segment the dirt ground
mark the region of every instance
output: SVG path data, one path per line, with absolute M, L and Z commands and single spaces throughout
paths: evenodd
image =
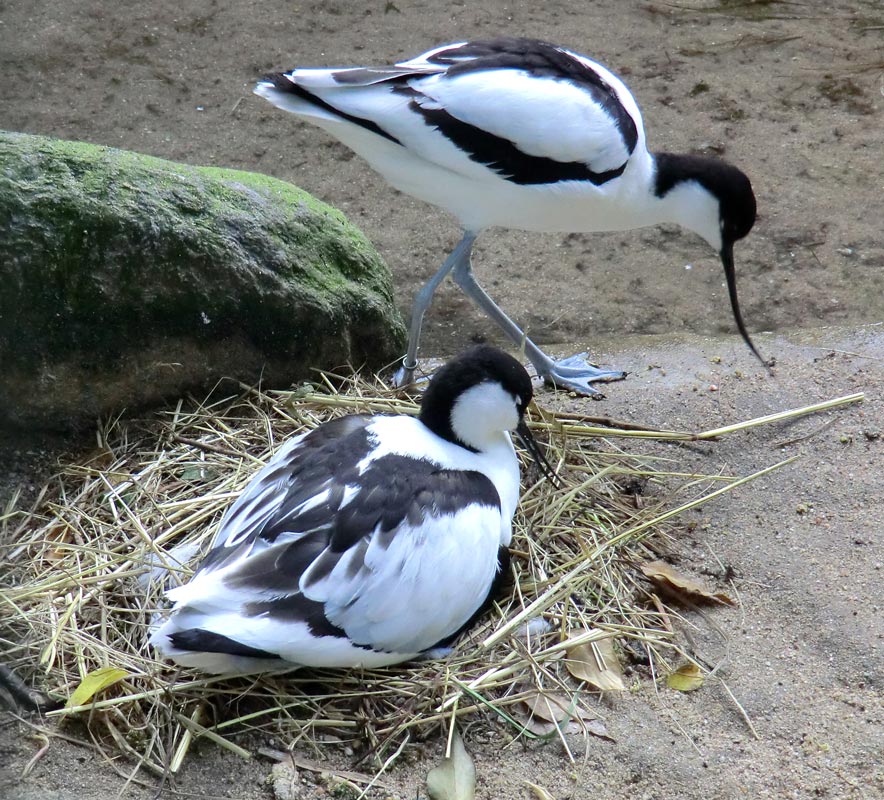
M 699 525 L 679 545 L 683 568 L 718 576 L 730 566 L 742 605 L 712 614 L 725 642 L 699 617 L 694 635 L 713 660 L 727 659 L 720 673 L 758 731 L 756 740 L 724 690 L 713 684 L 690 696 L 649 688 L 598 704 L 615 741 L 571 742 L 579 763 L 569 765 L 559 746 L 503 748 L 465 731 L 466 745 L 476 761 L 481 800 L 532 797 L 525 780 L 545 786 L 554 798 L 874 798 L 884 794 L 884 731 L 881 599 L 884 504 L 884 242 L 881 235 L 884 135 L 884 8 L 879 0 L 844 2 L 483 2 L 213 2 L 0 1 L 0 127 L 118 146 L 176 160 L 257 170 L 294 182 L 340 208 L 370 236 L 393 270 L 402 312 L 460 235 L 451 219 L 390 189 L 366 165 L 328 137 L 250 95 L 250 86 L 264 71 L 298 65 L 386 64 L 447 41 L 500 34 L 538 36 L 591 55 L 623 75 L 641 105 L 652 149 L 720 153 L 750 174 L 759 200 L 760 222 L 736 252 L 744 316 L 760 347 L 779 361 L 773 376 L 766 376 L 735 337 L 717 257 L 697 238 L 669 228 L 607 235 L 544 236 L 493 231 L 479 241 L 476 272 L 496 301 L 556 355 L 589 348 L 599 361 L 631 371 L 627 382 L 611 385 L 603 405 L 540 394 L 539 401 L 675 428 L 701 429 L 863 390 L 865 404 L 695 447 L 667 448 L 683 471 L 746 473 L 796 453 L 801 460 L 692 514 Z M 156 796 L 124 782 L 89 751 L 55 738 L 24 782 L 17 777 L 41 745 L 28 727 L 7 719 L 0 729 L 0 795 L 14 799 Z M 266 760 L 242 761 L 209 746 L 190 759 L 173 790 L 202 797 L 271 798 Z M 501 341 L 455 287 L 442 287 L 425 323 L 422 355 L 445 356 L 476 340 Z M 20 484 L 29 491 L 71 442 L 36 437 L 0 439 L 0 503 Z M 423 798 L 422 780 L 443 746 L 430 741 L 389 776 L 392 798 Z M 327 791 L 306 782 L 301 797 L 327 797 Z

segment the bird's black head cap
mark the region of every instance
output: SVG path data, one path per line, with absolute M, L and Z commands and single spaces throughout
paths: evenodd
M 428 428 L 441 437 L 460 444 L 451 427 L 451 412 L 458 398 L 467 390 L 484 382 L 495 381 L 516 398 L 520 416 L 524 413 L 533 396 L 533 389 L 530 378 L 522 365 L 515 358 L 496 348 L 488 345 L 479 345 L 469 349 L 447 363 L 434 374 L 422 400 L 420 419 Z
M 654 190 L 657 197 L 662 198 L 680 183 L 695 181 L 718 199 L 721 225 L 722 242 L 731 244 L 744 237 L 751 231 L 756 219 L 756 201 L 749 178 L 739 168 L 719 159 L 701 156 L 664 153 L 656 153 L 655 158 L 657 169 Z
M 719 201 L 720 253 L 735 322 L 742 337 L 750 349 L 762 364 L 769 368 L 770 364 L 763 359 L 749 335 L 741 314 L 737 293 L 733 251 L 735 242 L 743 238 L 751 231 L 756 219 L 756 201 L 749 178 L 740 170 L 732 165 L 718 159 L 700 156 L 657 153 L 654 158 L 657 166 L 654 190 L 657 197 L 662 198 L 681 183 L 692 181 L 697 183 Z

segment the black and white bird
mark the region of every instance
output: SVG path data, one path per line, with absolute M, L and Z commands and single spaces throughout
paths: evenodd
M 320 667 L 370 667 L 394 664 L 445 646 L 485 610 L 508 569 L 511 524 L 519 496 L 519 468 L 509 431 L 514 431 L 549 478 L 554 476 L 526 426 L 525 412 L 533 394 L 529 376 L 516 359 L 490 346 L 478 346 L 451 361 L 434 375 L 424 395 L 419 416 L 347 416 L 328 422 L 286 443 L 254 478 L 224 516 L 211 549 L 189 583 L 167 592 L 174 605 L 169 617 L 152 632 L 151 643 L 173 661 L 216 674 L 277 670 L 296 665 Z
M 554 385 L 586 395 L 599 394 L 591 382 L 623 378 L 623 372 L 600 370 L 586 362 L 583 354 L 556 362 L 540 350 L 479 286 L 471 270 L 471 250 L 478 233 L 491 225 L 534 231 L 584 232 L 625 230 L 667 222 L 678 224 L 702 236 L 721 256 L 736 326 L 753 353 L 762 360 L 745 327 L 738 304 L 733 256 L 734 243 L 748 234 L 756 218 L 756 204 L 749 179 L 738 169 L 718 159 L 648 152 L 639 107 L 623 82 L 603 65 L 565 48 L 530 39 L 495 39 L 444 45 L 395 66 L 375 68 L 308 68 L 270 75 L 256 86 L 255 93 L 321 127 L 361 156 L 397 189 L 447 210 L 457 218 L 466 233 L 440 269 L 417 295 L 413 305 L 408 349 L 398 381 L 409 382 L 415 366 L 422 320 L 434 292 L 447 274 L 523 349 L 539 374 Z

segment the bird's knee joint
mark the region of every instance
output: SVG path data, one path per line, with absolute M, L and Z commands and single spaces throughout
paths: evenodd
M 424 287 L 419 290 L 415 296 L 414 305 L 421 308 L 426 308 L 430 303 L 434 294 L 435 287 Z

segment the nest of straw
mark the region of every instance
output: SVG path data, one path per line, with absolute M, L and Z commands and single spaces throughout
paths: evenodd
M 538 696 L 555 696 L 579 725 L 598 716 L 589 686 L 577 680 L 563 667 L 563 652 L 574 644 L 612 636 L 635 681 L 668 671 L 681 649 L 673 636 L 668 613 L 636 565 L 657 556 L 669 533 L 668 521 L 679 507 L 693 506 L 738 480 L 721 476 L 677 476 L 664 460 L 627 453 L 595 429 L 534 409 L 531 425 L 563 481 L 559 488 L 527 469 L 513 540 L 513 583 L 498 604 L 446 659 L 365 671 L 298 670 L 284 675 L 231 678 L 206 677 L 157 660 L 146 643 L 152 617 L 166 608 L 162 590 L 169 578 L 185 581 L 208 547 L 225 508 L 283 440 L 335 416 L 350 413 L 416 413 L 417 402 L 357 378 L 335 381 L 326 376 L 322 386 L 272 394 L 246 388 L 239 396 L 218 401 L 184 403 L 147 421 L 112 422 L 101 429 L 97 450 L 53 479 L 29 513 L 9 511 L 1 519 L 0 560 L 13 581 L 3 597 L 5 663 L 48 694 L 70 702 L 50 715 L 83 719 L 95 745 L 132 756 L 140 766 L 159 775 L 178 770 L 193 740 L 203 737 L 244 755 L 249 732 L 261 729 L 293 743 L 344 743 L 383 762 L 405 746 L 462 716 L 515 736 L 544 736 L 531 722 Z M 70 707 L 71 695 L 88 674 L 115 667 L 123 677 L 79 706 Z M 192 556 L 175 567 L 184 551 Z

